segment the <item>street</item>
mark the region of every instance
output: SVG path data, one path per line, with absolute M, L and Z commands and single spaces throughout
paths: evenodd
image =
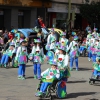
M 0 100 L 37 100 L 40 98 L 35 97 L 36 88 L 39 83 L 39 80 L 33 79 L 33 70 L 32 63 L 28 63 L 27 65 L 26 72 L 26 80 L 18 80 L 17 77 L 17 68 L 12 68 L 6 69 L 4 68 L 0 68 Z M 89 85 L 89 79 L 92 73 L 92 62 L 89 62 L 86 57 L 80 57 L 79 60 L 79 71 L 71 71 L 71 76 L 68 80 L 67 87 L 67 91 L 68 95 L 66 99 L 64 100 L 100 100 L 100 83 L 98 82 L 95 83 L 95 85 Z M 51 67 L 45 63 L 41 66 L 42 68 L 42 70 L 44 70 L 48 68 L 49 67 Z M 57 100 L 56 98 L 53 100 Z

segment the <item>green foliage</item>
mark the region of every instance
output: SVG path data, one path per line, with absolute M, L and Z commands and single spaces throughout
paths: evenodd
M 90 3 L 92 4 L 82 4 L 80 7 L 80 12 L 83 18 L 87 19 L 89 23 L 93 24 L 94 23 L 95 23 L 100 26 L 99 24 L 100 22 L 100 2 L 95 3 L 95 2 Z

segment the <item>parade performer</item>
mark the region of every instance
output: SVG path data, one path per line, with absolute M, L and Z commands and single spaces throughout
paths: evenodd
M 92 61 L 95 62 L 96 62 L 96 55 L 97 57 L 96 52 L 99 48 L 99 38 L 95 38 L 95 42 L 93 48 L 95 50 L 92 51 L 91 49 L 92 53 Z
M 32 51 L 30 57 L 31 61 L 32 59 L 34 64 L 33 68 L 34 66 L 33 70 L 34 74 L 34 78 L 36 79 L 38 79 L 36 78 L 41 79 L 41 62 L 42 64 L 45 58 L 42 46 L 41 47 L 41 43 L 40 39 L 34 39 L 35 45 L 34 47 L 33 45 Z
M 98 57 L 97 56 L 96 61 L 97 62 L 93 63 L 93 67 L 94 71 L 93 69 L 93 74 L 94 76 L 92 78 L 96 79 L 99 74 L 99 78 L 100 76 L 100 57 Z
M 70 57 L 70 69 L 72 72 L 73 68 L 73 63 L 75 59 L 76 67 L 76 71 L 78 71 L 78 60 L 79 54 L 79 50 L 78 37 L 76 36 L 74 36 L 74 39 L 70 44 L 68 48 L 68 50 Z
M 50 41 L 51 41 L 51 43 L 46 45 L 45 47 L 47 51 L 51 51 L 55 52 L 56 46 L 56 38 L 54 37 L 52 37 Z
M 87 48 L 85 39 L 79 49 L 80 53 L 82 54 L 84 50 L 88 49 Z
M 47 41 L 47 45 L 50 45 L 51 43 L 52 38 L 53 38 L 57 39 L 56 38 L 54 34 L 55 32 L 53 28 L 50 30 L 50 33 L 52 33 L 48 36 Z
M 56 44 L 55 55 L 55 57 L 57 57 L 59 53 L 59 46 L 61 45 L 58 41 Z
M 96 37 L 98 37 L 99 36 L 97 30 L 99 29 L 95 28 L 94 27 L 94 32 L 91 34 L 94 35 Z
M 42 71 L 41 75 L 43 79 L 43 82 L 40 87 L 40 91 L 36 93 L 36 96 L 40 96 L 44 93 L 46 93 L 46 91 L 47 87 L 53 83 L 53 81 L 60 78 L 60 73 L 58 68 L 57 67 L 57 63 L 54 61 L 53 61 L 49 64 L 51 64 L 51 68 L 49 68 L 43 72 Z
M 25 79 L 25 72 L 27 60 L 28 52 L 27 54 L 26 41 L 24 40 L 20 40 L 20 46 L 18 47 L 15 60 L 18 61 L 19 66 L 18 71 L 18 79 L 23 79 L 21 80 Z
M 44 36 L 42 32 L 42 28 L 41 30 L 40 28 L 37 34 L 37 37 L 42 41 L 40 42 L 44 42 Z
M 86 45 L 88 52 L 88 60 L 90 61 L 92 57 L 92 53 L 90 51 L 90 41 L 91 35 L 87 35 L 89 36 L 86 38 Z
M 62 46 L 61 46 L 57 49 L 59 49 L 59 53 L 57 57 L 56 59 L 55 57 L 56 63 L 57 61 L 58 68 L 60 71 L 61 76 L 60 74 L 60 77 L 63 79 L 61 80 L 67 81 L 67 80 L 70 76 L 70 74 L 68 66 L 69 58 L 67 54 L 66 53 L 66 47 Z
M 68 42 L 68 39 L 66 39 L 66 33 L 64 32 L 60 34 L 61 38 L 60 37 L 59 41 L 61 44 L 61 45 L 66 47 L 67 48 L 69 40 Z
M 2 66 L 7 67 L 7 65 L 10 57 L 12 60 L 12 56 L 15 51 L 15 46 L 12 42 L 9 47 L 3 54 L 3 55 L 1 59 L 0 66 Z

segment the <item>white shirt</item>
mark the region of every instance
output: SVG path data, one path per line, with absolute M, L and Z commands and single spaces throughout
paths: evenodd
M 25 46 L 21 46 L 19 47 L 18 47 L 16 55 L 16 57 L 20 57 L 19 56 L 23 51 L 27 54 L 25 55 L 29 54 L 27 52 L 27 48 Z
M 63 62 L 63 66 L 62 63 L 60 63 L 60 61 L 57 61 L 58 65 L 58 67 L 67 67 L 68 65 L 69 60 L 69 56 L 66 54 L 67 55 L 59 54 L 58 57 L 58 59 L 55 60 L 59 60 L 59 58 L 62 59 L 62 61 L 61 62 Z
M 55 38 L 54 37 L 56 38 L 54 34 L 50 34 L 47 39 L 47 44 L 51 44 L 51 38 Z
M 40 48 L 39 54 L 40 53 L 43 58 L 44 55 L 43 48 L 41 48 L 37 46 L 38 47 L 34 46 L 33 46 L 31 54 L 35 54 L 36 53 L 36 49 L 39 49 Z
M 71 51 L 69 52 L 76 50 L 78 50 L 79 46 L 77 42 L 76 41 L 72 41 L 69 46 L 68 49 L 69 50 Z

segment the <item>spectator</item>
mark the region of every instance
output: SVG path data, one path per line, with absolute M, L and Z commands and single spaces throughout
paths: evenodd
M 41 27 L 41 28 L 45 28 L 46 27 L 44 23 L 43 22 L 43 18 L 41 18 L 39 19 L 39 23 Z
M 8 31 L 6 29 L 4 35 L 3 33 L 4 39 L 4 44 L 6 44 L 7 43 L 9 38 L 8 37 Z
M 90 29 L 91 31 L 91 27 L 88 25 L 85 30 L 86 30 L 87 33 Z
M 40 20 L 40 16 L 38 16 L 38 20 L 37 18 L 35 22 L 35 27 L 40 28 L 41 28 L 39 21 Z
M 9 32 L 8 36 L 10 40 L 11 41 L 12 41 L 14 37 L 13 33 Z

